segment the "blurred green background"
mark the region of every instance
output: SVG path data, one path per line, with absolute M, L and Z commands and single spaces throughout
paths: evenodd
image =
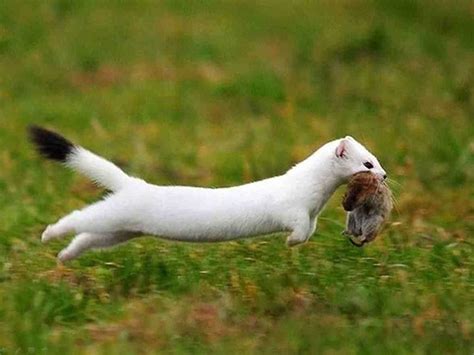
M 425 353 L 474 353 L 474 88 L 474 7 L 472 1 L 260 1 L 27 1 L 3 0 L 0 4 L 0 353 L 302 353 L 335 354 Z M 66 241 L 43 246 L 38 239 L 44 227 L 66 213 L 98 199 L 104 193 L 84 179 L 56 165 L 39 160 L 26 141 L 25 128 L 31 122 L 55 129 L 124 167 L 129 172 L 155 183 L 218 186 L 238 184 L 282 173 L 327 141 L 350 133 L 376 154 L 390 175 L 397 208 L 383 235 L 364 249 L 353 248 L 340 234 L 345 218 L 339 190 L 322 215 L 318 230 L 309 243 L 297 249 L 287 249 L 282 235 L 214 245 L 190 245 L 145 238 L 108 251 L 89 253 L 63 268 L 56 265 L 55 256 Z

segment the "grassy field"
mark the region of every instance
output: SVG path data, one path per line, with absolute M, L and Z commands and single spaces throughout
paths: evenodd
M 131 353 L 310 353 L 315 354 L 474 353 L 474 7 L 470 1 L 268 1 L 264 2 L 242 1 L 26 1 L 4 0 L 0 6 L 0 354 Z M 329 140 L 351 133 L 377 155 L 391 177 L 397 203 L 392 219 L 381 237 L 365 248 L 355 248 L 340 235 L 345 218 L 339 190 L 322 214 L 316 234 L 301 248 L 287 249 L 283 234 L 215 245 L 191 245 L 144 238 L 105 252 L 91 252 L 66 266 L 58 266 L 54 257 L 66 242 L 41 245 L 39 237 L 44 227 L 70 211 L 100 198 L 104 191 L 59 166 L 40 160 L 26 141 L 25 128 L 31 122 L 51 127 L 120 164 L 126 171 L 158 184 L 228 186 L 279 174 Z

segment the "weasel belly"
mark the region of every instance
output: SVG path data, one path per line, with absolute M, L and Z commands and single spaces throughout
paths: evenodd
M 121 197 L 128 202 L 127 213 L 130 224 L 134 231 L 156 235 L 167 239 L 201 242 L 224 241 L 242 237 L 275 232 L 283 229 L 278 220 L 273 197 L 264 190 L 257 191 L 252 188 L 229 188 L 213 189 L 175 186 L 166 187 L 150 185 L 145 185 L 141 189 L 128 192 Z

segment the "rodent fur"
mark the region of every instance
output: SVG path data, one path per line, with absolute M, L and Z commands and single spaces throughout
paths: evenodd
M 353 238 L 350 238 L 351 242 L 357 246 L 361 246 L 365 243 L 370 242 L 374 240 L 389 216 L 393 205 L 391 192 L 386 183 L 370 172 L 361 172 L 354 175 L 349 181 L 346 194 L 343 199 L 343 207 L 347 212 L 346 227 L 343 233 L 344 235 L 356 237 L 356 243 Z

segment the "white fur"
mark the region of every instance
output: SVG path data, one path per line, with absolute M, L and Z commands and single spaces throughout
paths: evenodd
M 113 191 L 116 191 L 127 185 L 131 178 L 115 165 L 103 158 L 98 156 L 87 150 L 81 147 L 75 147 L 73 152 L 67 160 L 66 165 L 88 177 L 98 184 Z
M 113 191 L 108 197 L 79 211 L 74 211 L 46 229 L 41 239 L 45 242 L 72 233 L 78 235 L 58 256 L 61 261 L 73 259 L 88 249 L 108 247 L 141 235 L 155 235 L 166 239 L 193 242 L 213 242 L 230 240 L 282 231 L 291 232 L 286 243 L 291 246 L 303 243 L 315 232 L 318 215 L 334 191 L 354 173 L 369 170 L 363 164 L 369 160 L 374 166 L 373 172 L 381 176 L 386 174 L 375 157 L 350 136 L 328 143 L 283 175 L 239 186 L 224 188 L 208 188 L 177 186 L 156 186 L 139 179 L 130 177 L 113 164 L 80 147 L 74 149 L 66 164 Z

